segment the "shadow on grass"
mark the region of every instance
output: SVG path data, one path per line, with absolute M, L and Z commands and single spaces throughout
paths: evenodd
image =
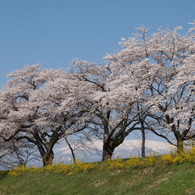
M 0 181 L 6 178 L 8 174 L 9 171 L 0 171 Z

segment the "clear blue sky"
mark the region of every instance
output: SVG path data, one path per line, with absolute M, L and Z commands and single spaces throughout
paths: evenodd
M 162 26 L 166 27 L 168 26 L 173 27 L 177 25 L 181 25 L 188 29 L 188 22 L 195 20 L 195 0 L 0 0 L 0 89 L 5 84 L 6 80 L 5 75 L 10 72 L 16 69 L 21 69 L 26 64 L 32 64 L 41 63 L 43 68 L 65 68 L 71 63 L 72 59 L 77 58 L 99 63 L 103 63 L 102 57 L 107 53 L 112 53 L 119 48 L 118 43 L 122 37 L 128 37 L 135 32 L 135 28 L 143 24 L 147 26 L 152 26 L 155 28 Z

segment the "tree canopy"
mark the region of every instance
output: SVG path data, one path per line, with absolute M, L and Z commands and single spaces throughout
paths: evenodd
M 22 70 L 17 70 L 8 74 L 9 80 L 0 93 L 0 126 L 1 140 L 7 143 L 20 141 L 24 140 L 37 147 L 42 159 L 44 165 L 52 164 L 54 158 L 53 147 L 58 141 L 64 137 L 78 133 L 83 133 L 86 137 L 103 139 L 103 147 L 102 160 L 111 159 L 113 152 L 124 140 L 132 131 L 141 131 L 143 140 L 143 151 L 144 149 L 145 130 L 150 131 L 157 135 L 162 137 L 172 144 L 177 146 L 177 152 L 183 152 L 184 146 L 184 141 L 195 139 L 195 57 L 194 27 L 190 28 L 186 34 L 180 33 L 181 27 L 177 27 L 173 29 L 164 29 L 160 28 L 154 33 L 150 33 L 150 28 L 143 27 L 137 28 L 137 32 L 134 36 L 127 39 L 122 39 L 120 43 L 122 49 L 112 54 L 108 54 L 103 58 L 107 61 L 102 65 L 77 59 L 75 59 L 68 70 L 41 69 L 39 65 L 33 65 L 27 66 Z M 6 149 L 3 146 L 2 151 Z

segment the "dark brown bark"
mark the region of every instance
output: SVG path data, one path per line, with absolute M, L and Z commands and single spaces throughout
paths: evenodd
M 146 156 L 145 151 L 145 144 L 146 138 L 145 131 L 143 128 L 141 132 L 142 134 L 142 138 L 141 151 L 141 156 L 144 157 Z
M 178 154 L 182 154 L 184 151 L 184 141 L 180 138 L 178 138 L 177 141 L 177 152 Z
M 48 165 L 52 166 L 54 158 L 54 154 L 52 150 L 50 153 L 46 153 L 42 155 L 41 154 L 43 165 L 44 166 L 50 166 Z
M 103 145 L 102 160 L 103 161 L 107 160 L 111 160 L 113 153 L 115 148 L 109 145 L 111 144 L 108 143 L 104 143 Z
M 113 136 L 114 132 L 110 131 L 109 133 L 104 135 L 103 148 L 102 157 L 102 161 L 107 160 L 111 160 L 113 153 L 115 149 L 116 148 L 121 144 L 122 144 L 124 140 L 129 134 L 131 132 L 136 129 L 136 124 L 137 126 L 138 122 L 133 124 L 128 130 L 127 128 L 129 124 L 125 123 L 127 122 L 125 121 L 119 131 L 114 135 Z M 105 132 L 107 133 L 107 131 Z M 139 129 L 140 131 L 140 128 Z

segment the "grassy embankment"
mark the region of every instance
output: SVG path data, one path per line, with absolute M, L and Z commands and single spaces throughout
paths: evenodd
M 174 154 L 165 155 L 165 156 L 142 158 L 133 158 L 125 160 L 118 160 L 96 163 L 79 163 L 76 165 L 62 165 L 60 164 L 43 168 L 31 168 L 19 167 L 10 171 L 0 171 L 0 195 L 6 195 L 8 194 L 13 195 L 17 194 L 30 195 L 47 195 L 51 194 L 56 195 L 111 195 L 133 195 L 133 194 L 137 195 L 141 194 L 146 195 L 148 194 L 153 195 L 176 195 L 195 194 L 195 148 L 191 152 L 178 156 Z

